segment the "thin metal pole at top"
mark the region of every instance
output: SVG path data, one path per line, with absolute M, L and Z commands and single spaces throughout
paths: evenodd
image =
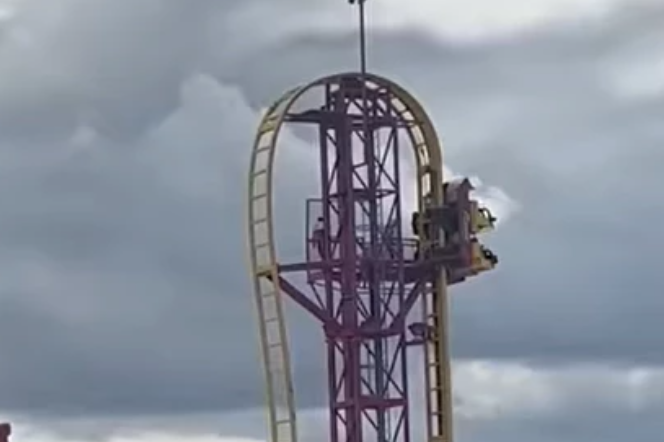
M 359 42 L 360 46 L 359 50 L 360 60 L 360 71 L 363 77 L 366 73 L 367 68 L 366 41 L 366 27 L 365 0 L 348 0 L 350 5 L 358 4 L 359 16 Z
M 365 0 L 359 0 L 359 16 L 360 38 L 360 65 L 361 73 L 364 77 L 366 74 L 366 28 L 365 5 Z

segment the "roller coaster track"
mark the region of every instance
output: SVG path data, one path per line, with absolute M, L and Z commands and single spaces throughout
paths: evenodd
M 253 281 L 266 388 L 270 437 L 270 442 L 297 442 L 296 410 L 289 347 L 283 308 L 283 294 L 280 288 L 273 220 L 273 175 L 277 141 L 286 116 L 295 102 L 306 92 L 344 76 L 340 74 L 322 78 L 286 92 L 267 110 L 259 125 L 251 156 L 248 190 L 248 236 L 250 267 Z M 452 442 L 452 404 L 451 379 L 448 340 L 448 306 L 445 275 L 442 271 L 424 298 L 423 318 L 435 331 L 433 338 L 425 348 L 425 375 L 428 442 Z M 367 73 L 367 83 L 385 87 L 392 92 L 392 104 L 408 120 L 413 122 L 407 129 L 416 159 L 418 206 L 421 213 L 430 205 L 439 207 L 442 203 L 442 149 L 433 124 L 424 109 L 414 97 L 400 86 L 384 78 Z

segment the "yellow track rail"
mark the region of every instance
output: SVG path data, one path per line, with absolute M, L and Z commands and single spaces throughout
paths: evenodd
M 248 236 L 250 265 L 254 288 L 267 395 L 270 442 L 297 442 L 296 411 L 289 348 L 282 303 L 283 295 L 279 286 L 273 219 L 273 169 L 278 137 L 286 115 L 298 98 L 308 91 L 349 74 L 340 74 L 322 78 L 303 86 L 288 91 L 267 110 L 259 125 L 251 157 L 248 190 Z M 433 326 L 436 332 L 434 338 L 427 346 L 425 352 L 425 370 L 428 442 L 452 442 L 452 400 L 447 323 L 448 312 L 445 274 L 441 272 L 435 284 L 426 294 L 424 313 L 426 322 Z M 427 204 L 438 205 L 442 204 L 442 149 L 434 127 L 424 109 L 414 97 L 398 85 L 384 78 L 368 74 L 367 82 L 389 88 L 393 95 L 393 105 L 407 119 L 414 122 L 408 129 L 416 160 L 418 200 L 419 211 L 426 210 Z M 424 196 L 428 194 L 433 196 L 429 202 Z

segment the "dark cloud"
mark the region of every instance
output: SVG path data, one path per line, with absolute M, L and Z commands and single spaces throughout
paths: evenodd
M 56 11 L 31 5 L 17 23 L 14 38 L 1 41 L 0 119 L 2 263 L 0 301 L 0 408 L 28 413 L 122 415 L 246 408 L 260 403 L 262 385 L 243 244 L 245 175 L 257 110 L 286 88 L 327 72 L 354 67 L 356 55 L 352 35 L 307 36 L 273 41 L 270 47 L 254 47 L 227 30 L 238 2 L 137 2 L 133 11 L 115 1 L 69 2 L 59 25 Z M 382 32 L 372 36 L 371 66 L 402 82 L 425 100 L 442 131 L 453 170 L 476 175 L 510 193 L 523 209 L 489 239 L 502 258 L 500 270 L 455 291 L 455 354 L 467 358 L 513 358 L 570 363 L 590 360 L 628 363 L 663 362 L 659 340 L 662 283 L 657 274 L 657 254 L 664 244 L 656 223 L 662 216 L 657 190 L 663 182 L 656 165 L 662 163 L 661 97 L 633 101 L 614 94 L 613 72 L 635 53 L 650 50 L 663 21 L 659 11 L 596 25 L 571 25 L 505 40 L 469 45 L 445 43 L 419 32 Z M 280 184 L 280 220 L 288 221 L 289 231 L 280 232 L 285 252 L 298 245 L 307 160 L 303 144 L 291 138 L 280 161 L 286 171 Z M 319 341 L 305 316 L 293 310 L 296 369 L 302 407 L 322 403 L 322 364 L 311 356 Z M 19 46 L 21 31 L 34 38 L 30 46 Z M 504 428 L 504 436 L 516 436 L 516 429 Z
M 431 106 L 446 143 L 449 161 L 455 170 L 477 175 L 501 187 L 522 204 L 523 211 L 489 240 L 502 257 L 501 270 L 455 291 L 456 354 L 467 358 L 480 357 L 574 360 L 610 359 L 638 363 L 663 361 L 664 355 L 658 344 L 659 317 L 664 305 L 659 294 L 662 286 L 655 258 L 664 243 L 656 228 L 634 227 L 663 216 L 656 191 L 663 183 L 657 167 L 664 159 L 661 147 L 664 137 L 659 120 L 664 108 L 662 96 L 632 100 L 620 95 L 616 82 L 628 76 L 627 71 L 619 72 L 620 61 L 629 60 L 639 47 L 649 48 L 661 27 L 662 13 L 656 10 L 647 18 L 634 12 L 625 20 L 581 28 L 572 26 L 508 42 L 467 47 L 437 43 L 420 35 L 376 36 L 371 57 L 377 70 L 403 80 Z M 353 56 L 351 37 L 338 39 L 290 41 L 247 62 L 256 65 L 269 58 L 297 68 L 305 78 L 343 64 Z M 274 75 L 263 88 L 283 87 L 292 73 L 282 68 L 281 77 Z M 262 97 L 261 88 L 251 88 L 249 92 Z M 262 70 L 255 66 L 250 70 L 260 76 Z
M 658 343 L 659 317 L 664 305 L 658 294 L 662 286 L 655 258 L 664 243 L 656 228 L 634 227 L 663 216 L 656 190 L 663 184 L 657 166 L 664 158 L 661 148 L 664 136 L 659 120 L 664 108 L 662 96 L 628 98 L 619 91 L 621 81 L 629 77 L 627 60 L 634 61 L 635 53 L 647 61 L 654 42 L 661 41 L 662 12 L 654 9 L 647 14 L 632 12 L 623 20 L 616 19 L 593 25 L 574 24 L 506 42 L 470 46 L 442 44 L 420 34 L 377 35 L 371 43 L 372 66 L 406 83 L 431 107 L 446 142 L 448 160 L 455 170 L 479 176 L 501 187 L 522 204 L 522 212 L 490 239 L 502 258 L 500 271 L 455 290 L 455 351 L 461 357 L 527 358 L 562 362 L 603 359 L 635 363 L 661 363 L 664 356 Z M 241 72 L 230 76 L 236 81 L 261 85 L 246 89 L 260 103 L 271 90 L 284 88 L 294 75 L 305 79 L 353 62 L 353 39 L 351 35 L 335 38 L 304 38 L 276 44 L 256 57 L 247 57 Z M 262 82 L 257 81 L 268 61 L 281 68 Z

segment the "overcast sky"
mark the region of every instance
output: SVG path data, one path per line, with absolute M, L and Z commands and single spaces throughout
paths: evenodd
M 0 411 L 20 422 L 15 442 L 88 442 L 92 437 L 115 442 L 172 441 L 184 430 L 192 440 L 234 442 L 264 440 L 262 381 L 244 248 L 244 200 L 249 153 L 259 112 L 286 89 L 330 72 L 351 70 L 356 66 L 355 17 L 344 0 L 0 0 Z M 658 262 L 664 239 L 659 222 L 663 219 L 664 109 L 664 2 L 660 0 L 462 0 L 369 0 L 371 70 L 401 82 L 427 105 L 445 143 L 447 166 L 456 173 L 480 177 L 487 202 L 506 220 L 488 241 L 501 258 L 500 269 L 454 290 L 453 332 L 460 441 L 651 442 L 661 436 L 664 411 L 664 284 Z M 315 324 L 296 311 L 289 310 L 304 440 L 325 439 L 322 355 Z M 290 221 L 280 233 L 284 249 L 297 250 L 307 188 L 314 157 L 308 141 L 288 133 L 279 160 L 279 219 Z

